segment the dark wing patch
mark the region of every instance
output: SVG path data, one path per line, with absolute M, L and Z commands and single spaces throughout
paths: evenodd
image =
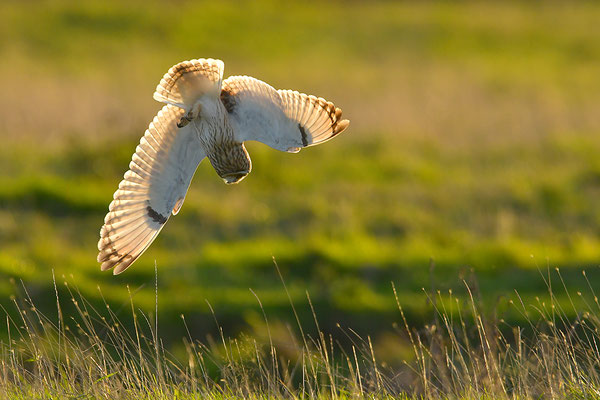
M 299 128 L 301 134 L 301 138 L 303 146 L 308 146 L 308 144 L 306 132 L 304 128 L 301 124 L 298 124 L 298 128 Z
M 220 99 L 226 109 L 228 113 L 232 113 L 234 111 L 236 104 L 235 96 L 235 91 L 230 88 L 223 88 L 220 95 Z
M 156 211 L 150 206 L 148 204 L 147 209 L 148 215 L 153 221 L 158 223 L 162 225 L 166 223 L 168 218 L 162 215 Z

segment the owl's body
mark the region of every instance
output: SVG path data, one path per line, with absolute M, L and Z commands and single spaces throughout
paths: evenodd
M 219 98 L 208 96 L 204 96 L 192 106 L 193 118 L 189 123 L 197 134 L 198 141 L 197 145 L 201 147 L 217 173 L 228 184 L 237 183 L 251 171 L 251 161 L 243 143 L 236 142 L 231 124 L 225 108 Z M 188 124 L 184 116 L 184 121 L 178 125 Z
M 279 150 L 295 153 L 302 148 L 321 143 L 344 131 L 349 122 L 341 119 L 341 110 L 326 100 L 287 90 L 276 90 L 265 83 L 251 77 L 233 76 L 223 81 L 223 64 L 220 60 L 201 59 L 181 62 L 172 68 L 164 75 L 153 96 L 157 100 L 166 104 L 153 120 L 137 147 L 128 170 L 114 195 L 100 233 L 98 261 L 102 263 L 102 270 L 113 268 L 115 274 L 124 271 L 148 248 L 172 214 L 179 212 L 196 168 L 204 158 L 208 158 L 218 175 L 228 184 L 240 182 L 251 170 L 251 160 L 244 146 L 246 140 L 257 140 Z

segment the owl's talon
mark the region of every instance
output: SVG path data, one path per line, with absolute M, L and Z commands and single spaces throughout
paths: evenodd
M 179 128 L 182 128 L 189 124 L 189 123 L 191 120 L 192 119 L 188 119 L 187 116 L 183 116 L 177 124 L 178 129 Z
M 183 116 L 181 118 L 177 125 L 178 128 L 182 128 L 189 124 L 190 122 L 200 115 L 201 106 L 199 103 L 197 106 L 193 108 L 189 111 Z M 195 110 L 193 109 L 196 108 Z
M 194 113 L 191 111 L 188 112 L 188 113 L 181 117 L 180 121 L 177 123 L 177 127 L 180 128 L 182 128 L 189 124 L 195 117 Z

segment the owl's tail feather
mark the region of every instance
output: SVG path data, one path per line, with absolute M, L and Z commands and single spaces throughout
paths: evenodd
M 189 111 L 198 99 L 202 96 L 207 94 L 211 95 L 218 96 L 221 90 L 224 66 L 222 60 L 210 59 L 194 59 L 196 60 L 184 61 L 179 63 L 170 68 L 160 81 L 153 96 L 157 101 L 177 106 Z

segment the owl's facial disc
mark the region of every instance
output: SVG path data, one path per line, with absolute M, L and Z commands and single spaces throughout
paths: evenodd
M 248 175 L 249 171 L 248 170 L 244 170 L 242 171 L 238 171 L 233 173 L 229 173 L 222 176 L 223 179 L 226 184 L 234 184 L 239 182 Z

